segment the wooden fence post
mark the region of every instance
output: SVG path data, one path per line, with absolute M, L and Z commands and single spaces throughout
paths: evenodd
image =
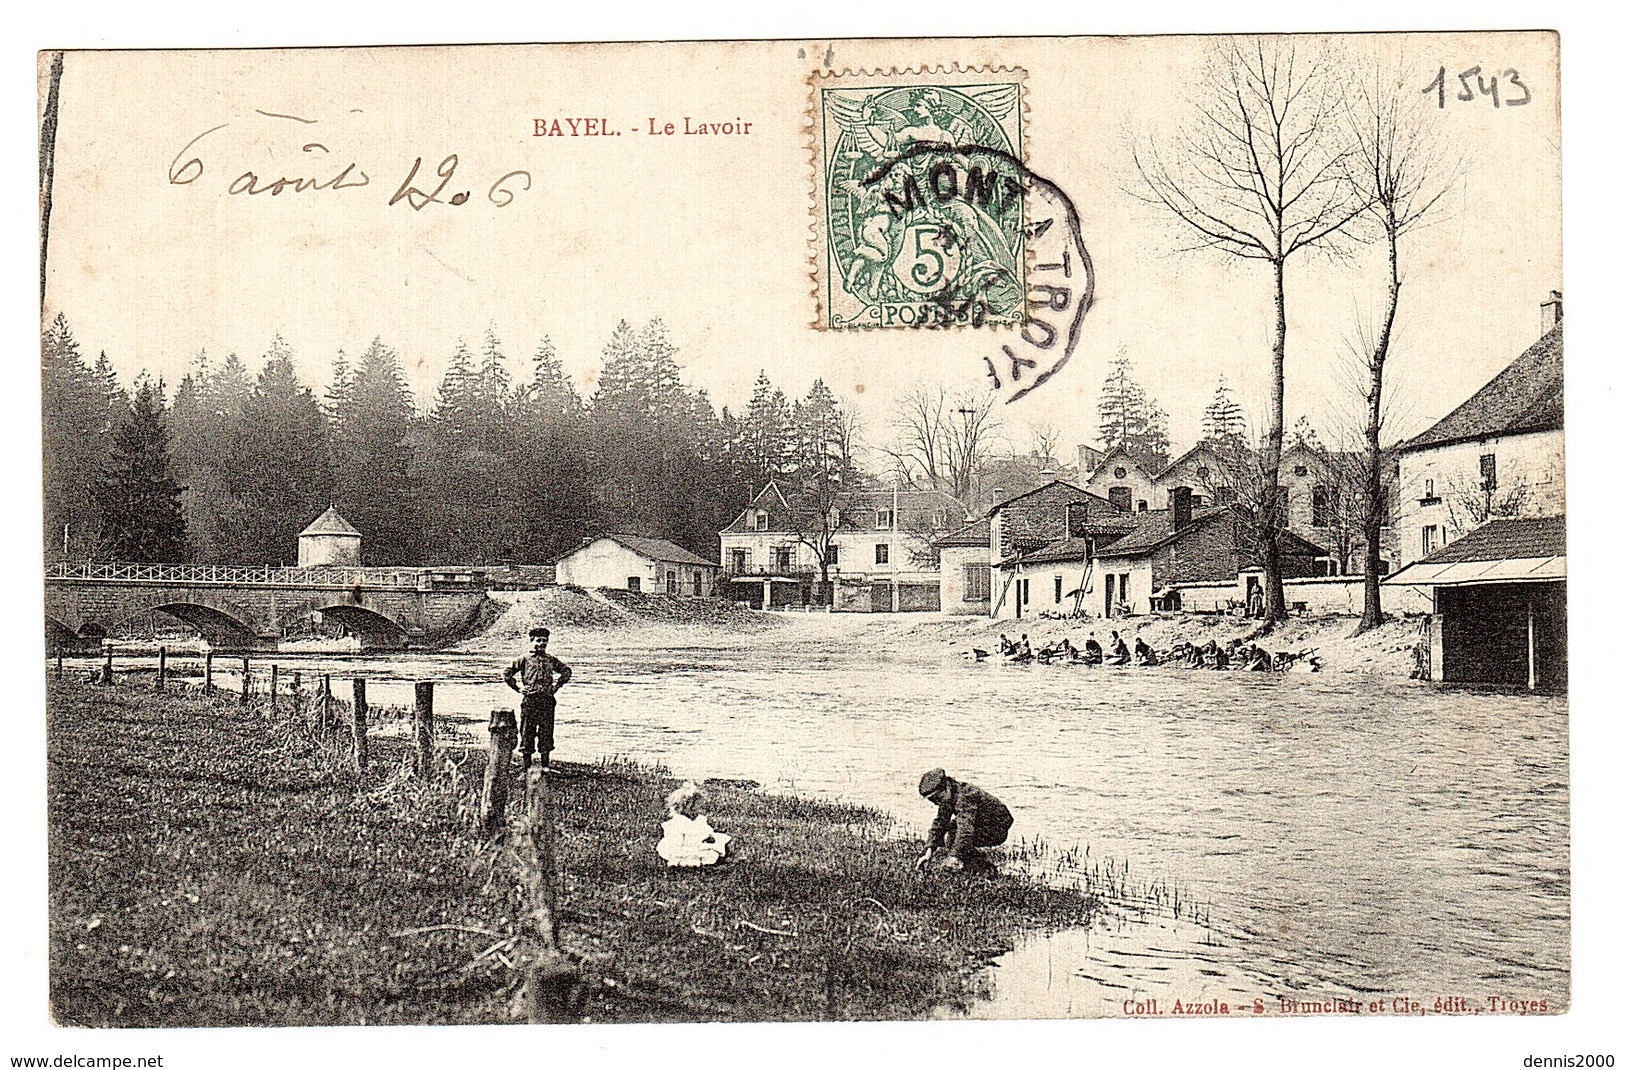
M 273 662 L 270 667 L 269 690 L 269 699 L 270 711 L 273 717 L 278 714 L 278 696 L 279 684 L 278 680 L 279 668 L 277 664 Z
M 212 672 L 212 660 L 213 654 L 211 650 L 205 652 L 204 657 L 203 686 L 205 695 L 212 695 L 213 691 Z
M 250 700 L 251 679 L 250 672 L 250 664 L 248 656 L 244 655 L 242 659 L 242 675 L 240 704 L 246 706 Z
M 56 653 L 56 678 L 61 681 L 64 671 L 64 657 L 62 651 L 59 647 Z
M 481 809 L 481 827 L 487 837 L 494 836 L 506 823 L 506 810 L 508 798 L 509 770 L 512 754 L 517 744 L 518 732 L 514 712 L 507 708 L 491 709 L 489 727 L 489 747 L 483 787 Z
M 358 773 L 365 773 L 368 766 L 368 747 L 367 734 L 368 708 L 365 679 L 356 677 L 353 681 L 353 710 L 352 727 L 355 762 Z
M 302 716 L 301 705 L 302 674 L 300 670 L 294 670 L 292 674 L 292 710 L 295 718 Z
M 102 683 L 107 686 L 111 686 L 114 682 L 113 659 L 113 650 L 110 644 L 104 647 L 105 658 Z
M 331 722 L 332 693 L 331 686 L 331 675 L 325 672 L 322 677 L 321 693 L 318 711 L 318 730 L 324 734 L 329 729 Z
M 167 647 L 160 645 L 158 653 L 157 690 L 161 692 L 165 691 L 167 686 Z
M 426 781 L 432 779 L 434 752 L 433 704 L 434 682 L 417 682 L 414 687 L 415 697 L 415 729 L 417 756 L 416 773 Z
M 575 965 L 561 952 L 558 942 L 558 913 L 555 833 L 547 775 L 542 766 L 530 769 L 527 786 L 527 818 L 517 846 L 523 863 L 530 909 L 521 930 L 533 939 L 524 947 L 525 977 L 523 1003 L 528 1020 L 533 1023 L 560 1023 L 575 1020 L 569 1006 L 578 975 Z

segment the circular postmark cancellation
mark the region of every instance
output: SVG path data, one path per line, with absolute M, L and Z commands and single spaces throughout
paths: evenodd
M 883 259 L 876 241 L 871 272 L 885 276 L 875 287 L 912 296 L 879 313 L 899 321 L 880 325 L 920 328 L 1010 325 L 982 356 L 991 385 L 1009 404 L 1052 378 L 1071 359 L 1094 294 L 1094 273 L 1075 206 L 1058 185 L 1033 172 L 1019 156 L 1004 147 L 919 140 L 883 158 L 855 184 L 872 198 L 902 241 L 889 244 Z

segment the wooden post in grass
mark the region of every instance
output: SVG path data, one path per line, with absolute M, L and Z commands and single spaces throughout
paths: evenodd
M 64 656 L 61 648 L 59 647 L 56 652 L 56 677 L 59 681 L 63 678 L 64 668 Z
M 489 747 L 483 787 L 481 809 L 481 824 L 486 837 L 494 836 L 505 824 L 511 757 L 517 743 L 518 733 L 514 712 L 507 708 L 491 709 L 489 728 Z
M 294 717 L 298 718 L 302 716 L 301 706 L 302 674 L 301 670 L 294 670 L 292 674 L 292 709 Z
M 535 1023 L 560 1023 L 574 1020 L 570 1007 L 577 978 L 577 968 L 559 947 L 556 851 L 556 839 L 547 774 L 541 766 L 530 769 L 527 784 L 526 815 L 516 846 L 522 862 L 529 909 L 520 929 L 526 938 L 521 944 L 524 975 L 523 1004 L 528 1021 Z
M 203 679 L 203 687 L 205 695 L 212 695 L 213 691 L 212 670 L 212 649 L 205 652 L 204 656 Z
M 104 647 L 104 666 L 102 683 L 107 686 L 111 686 L 114 682 L 113 661 L 113 650 L 110 643 Z
M 250 664 L 248 656 L 244 655 L 242 659 L 242 676 L 240 700 L 241 705 L 248 705 L 250 698 L 251 681 L 250 672 Z
M 331 722 L 332 691 L 331 686 L 331 675 L 325 672 L 322 677 L 321 694 L 318 710 L 318 730 L 325 734 L 329 729 Z
M 157 690 L 161 692 L 165 691 L 167 687 L 167 647 L 160 645 L 158 653 Z
M 269 701 L 270 711 L 274 718 L 278 713 L 279 667 L 275 662 L 270 666 L 269 689 Z
M 353 681 L 353 709 L 352 726 L 354 757 L 358 773 L 365 773 L 368 765 L 368 745 L 367 736 L 368 708 L 365 679 L 356 677 Z
M 414 716 L 417 757 L 416 762 L 416 773 L 426 781 L 432 779 L 434 752 L 433 704 L 434 692 L 434 682 L 418 682 L 414 684 L 415 703 Z

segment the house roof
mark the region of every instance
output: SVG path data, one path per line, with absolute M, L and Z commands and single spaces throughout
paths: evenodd
M 1065 487 L 1085 497 L 1094 499 L 1114 510 L 1118 508 L 1108 500 L 1066 480 L 1054 479 L 1030 490 L 1014 495 L 999 502 L 990 507 L 988 515 L 1003 507 L 1057 485 Z
M 933 541 L 933 545 L 937 547 L 962 546 L 989 547 L 991 537 L 991 519 L 984 517 Z
M 1566 516 L 1542 518 L 1497 519 L 1492 520 L 1459 539 L 1444 546 L 1418 563 L 1440 563 L 1518 559 L 1564 555 L 1566 551 Z
M 1563 331 L 1561 322 L 1462 404 L 1428 430 L 1399 446 L 1397 452 L 1409 452 L 1424 448 L 1503 435 L 1560 429 L 1564 426 L 1563 405 Z
M 1038 550 L 1006 560 L 1000 565 L 1019 564 L 1036 564 L 1069 561 L 1080 561 L 1087 560 L 1092 540 L 1084 538 L 1067 538 L 1052 542 Z
M 1425 558 L 1404 567 L 1383 582 L 1392 584 L 1449 586 L 1465 584 L 1543 580 L 1562 580 L 1566 578 L 1566 517 L 1495 519 Z
M 305 529 L 300 533 L 300 537 L 324 535 L 338 535 L 359 537 L 361 533 L 344 519 L 337 511 L 335 507 L 331 506 Z
M 576 549 L 561 556 L 560 560 L 601 539 L 607 538 L 647 558 L 666 563 L 720 567 L 717 562 L 709 561 L 667 540 L 619 533 L 605 533 L 584 540 Z
M 963 504 L 953 496 L 938 490 L 877 490 L 847 492 L 837 495 L 834 504 L 840 515 L 840 528 L 847 530 L 902 530 L 934 526 L 938 513 L 946 513 L 949 523 L 960 523 L 967 514 Z M 813 516 L 792 504 L 771 480 L 754 498 L 750 507 L 740 513 L 721 533 L 730 534 L 778 533 L 813 530 L 821 526 Z M 749 513 L 765 508 L 769 515 L 768 528 L 758 529 L 746 522 Z M 878 525 L 873 514 L 878 511 L 891 509 L 895 504 L 896 514 L 891 524 L 883 528 Z
M 1191 523 L 1176 531 L 1172 529 L 1169 509 L 1155 510 L 1134 514 L 1138 522 L 1134 531 L 1096 553 L 1099 558 L 1142 556 L 1152 553 L 1169 544 L 1184 538 L 1219 517 L 1235 514 L 1236 506 L 1219 506 L 1193 510 Z M 1279 538 L 1282 550 L 1295 556 L 1325 557 L 1328 551 L 1289 531 L 1281 531 Z

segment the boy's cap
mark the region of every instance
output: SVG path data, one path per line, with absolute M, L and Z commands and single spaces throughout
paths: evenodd
M 530 638 L 546 638 L 550 636 L 550 629 L 538 626 L 530 629 L 529 634 Z
M 919 793 L 923 796 L 929 796 L 944 786 L 947 779 L 945 771 L 939 767 L 923 774 L 919 784 Z

